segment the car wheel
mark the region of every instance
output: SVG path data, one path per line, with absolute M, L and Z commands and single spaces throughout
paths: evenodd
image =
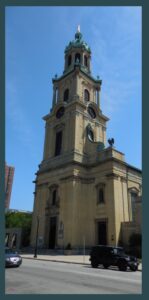
M 109 268 L 109 265 L 107 264 L 103 264 L 103 266 L 105 269 Z
M 130 269 L 132 271 L 137 271 L 138 269 L 138 267 L 136 266 L 131 266 Z
M 98 267 L 98 263 L 96 261 L 92 261 L 91 264 L 93 268 L 97 268 Z
M 127 269 L 127 265 L 123 262 L 119 263 L 119 267 L 118 265 L 120 271 L 126 271 Z

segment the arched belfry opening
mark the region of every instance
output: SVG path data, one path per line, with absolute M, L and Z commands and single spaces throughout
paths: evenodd
M 70 66 L 72 62 L 72 56 L 70 54 L 68 57 L 68 66 Z
M 87 67 L 88 65 L 88 59 L 86 55 L 84 57 L 84 66 Z
M 75 56 L 75 61 L 76 63 L 80 63 L 81 61 L 81 57 L 80 53 L 76 53 Z
M 90 94 L 88 90 L 86 88 L 84 91 L 84 101 L 88 102 L 89 100 L 90 102 Z

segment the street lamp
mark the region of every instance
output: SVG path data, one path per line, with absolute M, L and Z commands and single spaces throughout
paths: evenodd
M 39 218 L 37 215 L 37 225 L 36 236 L 36 240 L 34 254 L 34 258 L 38 257 L 37 256 L 38 240 L 38 236 L 39 222 Z

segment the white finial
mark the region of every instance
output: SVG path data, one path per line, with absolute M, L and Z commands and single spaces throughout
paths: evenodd
M 80 32 L 80 25 L 78 25 L 77 30 L 77 32 Z

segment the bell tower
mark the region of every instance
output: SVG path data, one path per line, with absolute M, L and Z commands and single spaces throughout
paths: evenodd
M 100 77 L 94 78 L 91 72 L 91 51 L 87 43 L 85 42 L 78 26 L 74 39 L 66 46 L 64 54 L 64 69 L 61 76 L 56 76 L 52 79 L 53 85 L 53 93 L 52 106 L 50 112 L 43 118 L 45 122 L 45 137 L 43 158 L 36 174 L 34 206 L 33 212 L 31 238 L 31 245 L 35 247 L 38 236 L 40 247 L 52 249 L 65 249 L 69 244 L 76 252 L 83 248 L 83 241 L 85 237 L 86 247 L 90 248 L 94 244 L 108 244 L 117 245 L 122 237 L 122 223 L 130 221 L 131 215 L 131 192 L 133 188 L 140 196 L 140 189 L 141 183 L 139 171 L 125 163 L 124 154 L 116 150 L 113 146 L 114 139 L 109 140 L 110 147 L 106 147 L 106 125 L 108 118 L 102 113 L 100 100 L 101 82 Z
M 64 64 L 64 70 L 62 76 L 58 77 L 57 74 L 53 80 L 53 96 L 52 107 L 50 113 L 44 117 L 46 124 L 46 130 L 44 150 L 43 161 L 41 165 L 41 168 L 47 167 L 47 165 L 56 164 L 58 161 L 58 165 L 64 162 L 77 161 L 81 163 L 88 163 L 96 160 L 99 150 L 104 149 L 106 141 L 106 121 L 109 119 L 103 115 L 100 106 L 100 99 L 101 81 L 99 77 L 95 79 L 91 73 L 91 51 L 87 43 L 83 39 L 80 31 L 80 27 L 79 25 L 75 34 L 75 39 L 69 42 L 65 49 Z

